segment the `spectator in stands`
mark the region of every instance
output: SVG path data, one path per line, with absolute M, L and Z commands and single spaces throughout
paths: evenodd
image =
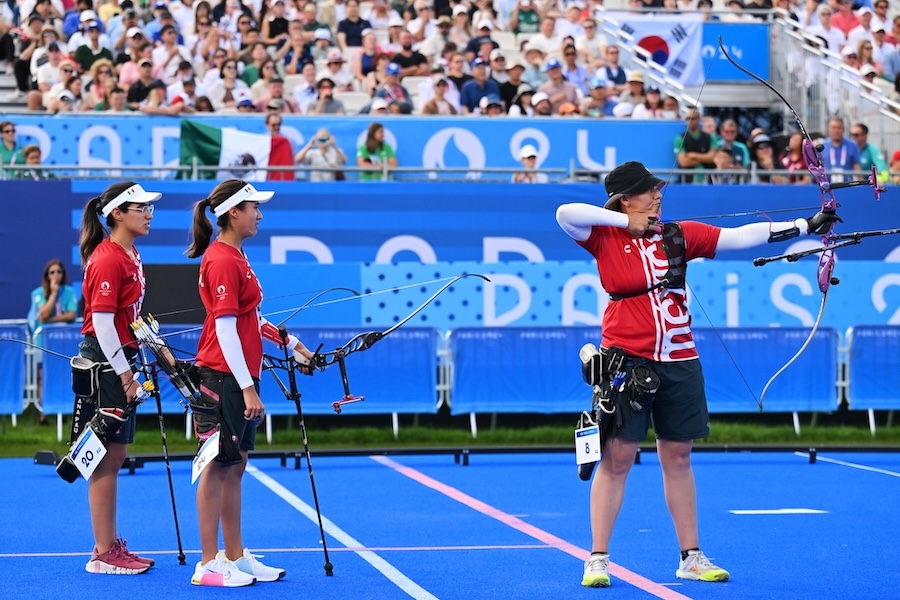
M 306 43 L 302 30 L 298 30 L 294 29 L 290 34 L 290 41 L 282 46 L 276 53 L 274 58 L 283 62 L 284 72 L 288 75 L 300 74 L 304 64 L 312 62 L 312 58 L 309 47 Z
M 697 9 L 702 16 L 704 22 L 717 22 L 721 20 L 721 17 L 717 14 L 712 14 L 713 4 L 712 0 L 699 0 L 697 4 Z
M 100 30 L 98 21 L 90 21 L 85 23 L 86 39 L 86 43 L 78 47 L 74 56 L 76 63 L 76 67 L 79 73 L 85 73 L 89 71 L 94 62 L 105 59 L 112 63 L 113 59 L 111 51 L 107 48 L 102 46 L 100 42 Z
M 260 28 L 260 40 L 268 47 L 274 47 L 279 44 L 286 43 L 289 39 L 288 31 L 289 25 L 289 21 L 285 17 L 285 5 L 284 0 L 271 0 L 268 5 L 268 9 L 264 18 L 261 19 Z
M 330 31 L 321 27 L 315 31 L 313 35 L 314 36 L 312 44 L 308 46 L 310 59 L 318 62 L 326 60 L 331 50 L 336 48 L 332 43 L 332 37 Z
M 454 115 L 458 114 L 456 108 L 446 98 L 450 83 L 446 76 L 442 74 L 436 74 L 432 78 L 434 97 L 427 101 L 422 107 L 421 114 L 428 115 Z
M 363 85 L 365 91 L 372 95 L 383 85 L 387 77 L 386 72 L 387 68 L 391 63 L 389 56 L 383 52 L 377 55 L 375 62 L 375 67 L 365 78 Z
M 388 39 L 386 43 L 379 46 L 380 50 L 392 56 L 397 53 L 399 53 L 402 48 L 400 41 L 400 34 L 406 30 L 403 18 L 399 17 L 390 19 L 388 29 Z M 365 47 L 365 38 L 364 45 Z
M 76 318 L 77 303 L 75 291 L 67 282 L 66 270 L 61 260 L 52 258 L 44 267 L 41 285 L 34 289 L 30 295 L 31 303 L 27 318 L 29 329 L 33 333 L 41 326 L 51 323 L 73 323 Z M 35 357 L 37 372 L 37 387 L 36 396 L 38 410 L 42 409 L 42 372 L 43 352 L 36 352 Z M 32 342 L 39 346 L 43 346 L 42 336 L 38 334 Z M 49 423 L 42 411 L 40 417 L 40 424 L 45 426 Z M 40 148 L 35 145 L 37 149 L 37 161 L 40 162 Z
M 335 82 L 335 92 L 346 92 L 355 90 L 354 79 L 353 74 L 343 68 L 344 62 L 341 51 L 337 49 L 333 49 L 327 56 L 325 69 L 320 70 L 317 74 L 317 80 L 327 76 Z
M 519 85 L 516 95 L 515 95 L 508 109 L 508 116 L 532 116 L 534 112 L 531 102 L 535 92 L 533 88 L 525 82 Z
M 121 66 L 119 72 L 119 86 L 131 93 L 131 88 L 141 82 L 145 85 L 154 78 L 154 70 L 151 57 L 152 47 L 150 43 L 145 41 L 141 44 L 140 49 L 133 59 Z M 136 102 L 144 98 L 142 97 L 133 101 Z
M 236 102 L 235 95 L 241 91 L 246 89 L 249 95 L 249 89 L 247 85 L 237 77 L 237 62 L 233 59 L 228 58 L 224 61 L 220 75 L 220 79 L 210 86 L 208 97 L 217 113 L 224 108 L 236 108 Z
M 423 76 L 428 75 L 429 71 L 428 61 L 423 54 L 413 50 L 413 34 L 408 31 L 402 31 L 399 38 L 401 46 L 401 51 L 392 57 L 392 62 L 400 67 L 400 78 L 408 76 Z M 449 23 L 443 29 L 448 29 Z
M 755 21 L 752 15 L 749 14 L 744 11 L 744 3 L 740 0 L 728 0 L 726 5 L 730 12 L 722 16 L 721 21 L 729 23 L 751 23 Z
M 686 118 L 687 128 L 685 132 L 675 137 L 674 148 L 679 169 L 693 169 L 697 171 L 697 175 L 680 175 L 680 183 L 704 183 L 707 179 L 705 172 L 716 167 L 713 161 L 715 153 L 715 147 L 712 137 L 700 129 L 700 112 L 695 108 L 691 108 Z
M 455 86 L 457 90 L 461 90 L 464 84 L 472 79 L 471 75 L 465 72 L 465 56 L 460 52 L 452 54 L 448 63 L 447 77 Z
M 338 174 L 343 178 L 343 171 L 339 170 L 346 164 L 347 159 L 343 151 L 337 146 L 335 141 L 328 129 L 323 128 L 318 131 L 315 137 L 311 139 L 296 155 L 295 160 L 298 164 L 308 165 L 310 167 L 309 182 L 328 182 L 335 181 Z
M 501 99 L 498 95 L 490 94 L 480 98 L 478 109 L 475 113 L 482 115 L 482 116 L 493 117 L 505 116 L 503 101 Z
M 524 81 L 533 87 L 537 88 L 548 80 L 547 75 L 544 70 L 545 63 L 543 51 L 539 47 L 531 45 L 529 41 L 524 47 L 525 67 L 522 77 Z
M 562 72 L 565 79 L 577 88 L 582 95 L 589 93 L 589 84 L 591 77 L 591 72 L 584 66 L 577 63 L 578 59 L 577 51 L 575 45 L 567 45 L 563 50 L 564 61 L 562 67 Z
M 214 113 L 215 110 L 211 102 L 207 96 L 198 96 L 195 101 L 194 108 L 195 112 L 200 113 Z
M 373 28 L 379 30 L 383 30 L 388 28 L 392 18 L 402 19 L 397 11 L 385 0 L 373 0 L 371 10 L 368 15 L 362 16 L 371 23 Z
M 251 88 L 259 80 L 262 75 L 262 68 L 264 63 L 269 62 L 274 63 L 268 53 L 265 45 L 261 42 L 256 42 L 251 46 L 250 53 L 251 63 L 245 64 L 239 78 L 243 81 Z
M 360 181 L 380 181 L 384 178 L 383 169 L 385 165 L 389 168 L 397 167 L 397 158 L 391 145 L 384 140 L 385 134 L 384 126 L 376 121 L 369 125 L 365 142 L 357 149 L 357 165 L 367 170 L 360 173 Z
M 117 87 L 117 81 L 112 63 L 108 60 L 102 59 L 94 62 L 90 70 L 90 79 L 85 85 L 83 110 L 91 111 L 94 110 L 106 110 L 108 102 L 108 93 L 115 87 Z M 97 105 L 102 105 L 102 108 L 98 109 Z
M 539 32 L 531 37 L 528 41 L 529 45 L 537 47 L 541 49 L 545 56 L 549 58 L 558 57 L 561 47 L 561 37 L 555 33 L 556 23 L 555 18 L 545 15 L 541 21 Z
M 857 54 L 857 61 L 858 69 L 862 69 L 866 64 L 872 67 L 876 73 L 880 73 L 882 69 L 881 64 L 874 62 L 873 43 L 868 40 L 861 40 L 856 44 Z M 851 45 L 848 41 L 848 47 Z
M 831 118 L 828 124 L 828 138 L 824 143 L 824 149 L 820 153 L 826 172 L 832 175 L 832 181 L 843 181 L 842 173 L 860 170 L 860 161 L 859 150 L 856 144 L 844 137 L 845 131 L 845 126 L 842 118 Z
M 678 100 L 673 96 L 666 96 L 663 101 L 663 119 L 678 120 L 681 118 L 681 111 Z
M 651 86 L 646 89 L 645 101 L 635 106 L 632 113 L 632 119 L 641 120 L 652 120 L 664 118 L 664 103 L 661 97 L 661 93 L 659 87 Z
M 718 125 L 716 119 L 713 117 L 708 115 L 701 117 L 701 127 L 702 131 L 710 135 L 714 146 L 718 146 L 720 141 L 718 135 Z
M 141 29 L 134 25 L 123 32 L 120 41 L 114 49 L 115 58 L 114 63 L 118 68 L 132 61 L 135 57 L 139 55 L 142 44 L 147 41 Z M 132 20 L 137 20 L 136 15 Z
M 774 150 L 770 137 L 764 133 L 760 133 L 750 139 L 753 157 L 752 161 L 751 170 L 755 173 L 752 182 L 765 184 L 770 183 L 780 184 L 785 182 L 785 178 L 780 175 L 774 174 L 760 173 L 760 171 L 772 171 L 781 170 L 782 164 L 774 159 Z
M 506 81 L 500 85 L 500 97 L 504 102 L 505 106 L 510 107 L 514 104 L 514 98 L 519 92 L 521 85 L 523 85 L 522 76 L 524 72 L 524 66 L 517 60 L 513 60 L 506 64 Z
M 22 152 L 25 159 L 25 164 L 29 167 L 26 169 L 18 170 L 16 174 L 17 179 L 32 181 L 55 179 L 55 175 L 51 172 L 45 169 L 40 168 L 42 159 L 42 153 L 39 145 L 35 144 L 31 144 L 23 148 Z
M 802 147 L 804 139 L 803 134 L 799 131 L 795 131 L 789 138 L 787 147 L 778 159 L 784 169 L 793 173 L 784 179 L 789 183 L 798 183 L 805 184 L 811 182 L 811 177 L 808 172 L 808 166 L 804 157 Z
M 869 173 L 874 165 L 878 180 L 886 182 L 888 179 L 888 170 L 884 155 L 878 147 L 872 144 L 868 143 L 868 127 L 860 121 L 852 125 L 850 131 L 850 138 L 855 142 L 859 152 L 859 162 L 861 170 Z
M 148 87 L 148 95 L 146 99 L 139 104 L 139 111 L 147 115 L 167 115 L 172 116 L 180 114 L 185 108 L 185 103 L 171 104 L 167 101 L 166 92 L 166 86 L 163 81 L 157 79 L 150 83 Z M 246 98 L 249 101 L 249 92 Z
M 178 43 L 178 33 L 173 24 L 167 24 L 162 27 L 160 31 L 161 44 L 154 49 L 152 53 L 152 62 L 162 70 L 163 74 L 161 78 L 165 83 L 170 84 L 175 80 L 176 73 L 179 67 L 182 62 L 191 62 L 192 57 L 188 49 L 184 46 Z M 264 48 L 261 48 L 264 54 Z
M 855 27 L 859 25 L 859 20 L 857 16 L 853 11 L 853 0 L 835 0 L 837 7 L 837 11 L 832 18 L 832 22 L 833 26 L 840 30 L 847 36 Z
M 80 13 L 79 18 L 80 22 L 79 27 L 74 33 L 70 35 L 67 41 L 67 50 L 72 56 L 80 46 L 88 44 L 90 39 L 87 30 L 89 24 L 96 24 L 99 31 L 99 44 L 103 47 L 112 50 L 112 42 L 107 34 L 103 33 L 103 27 L 96 14 L 93 10 L 85 10 Z
M 509 30 L 517 34 L 523 33 L 530 34 L 537 34 L 540 30 L 540 14 L 537 9 L 532 0 L 519 0 L 516 4 L 510 15 L 509 26 Z
M 300 15 L 300 19 L 303 23 L 302 28 L 304 32 L 306 40 L 317 39 L 316 34 L 320 32 L 327 32 L 329 41 L 331 39 L 330 35 L 331 31 L 327 26 L 319 23 L 317 17 L 316 2 L 309 2 L 304 5 Z
M 595 71 L 604 65 L 604 52 L 608 42 L 605 36 L 597 33 L 598 25 L 596 20 L 592 17 L 586 17 L 581 22 L 584 34 L 575 38 L 575 46 L 585 64 L 593 71 Z
M 537 91 L 532 97 L 531 102 L 534 116 L 552 116 L 552 107 L 548 95 L 544 92 Z
M 626 89 L 619 94 L 619 102 L 629 102 L 636 106 L 643 103 L 645 98 L 644 83 L 644 75 L 639 71 L 632 71 L 628 76 L 626 82 Z
M 882 74 L 883 78 L 890 82 L 894 82 L 898 74 L 900 74 L 900 46 L 889 49 L 884 53 L 882 65 Z
M 851 44 L 857 47 L 861 41 L 866 40 L 870 42 L 874 42 L 874 35 L 871 28 L 873 12 L 870 8 L 864 6 L 860 8 L 855 12 L 860 23 L 847 34 L 847 43 Z
M 310 104 L 306 114 L 317 115 L 327 114 L 336 115 L 341 115 L 345 114 L 345 107 L 341 100 L 334 98 L 334 92 L 335 82 L 327 76 L 318 80 L 316 85 L 318 94 L 315 102 Z
M 750 152 L 748 146 L 736 139 L 738 131 L 737 123 L 731 119 L 724 120 L 719 128 L 720 135 L 716 142 L 717 146 L 726 150 L 731 154 L 737 168 L 749 168 L 751 160 Z
M 450 35 L 452 25 L 452 21 L 450 17 L 446 15 L 441 15 L 436 22 L 437 26 L 435 32 L 424 40 L 419 47 L 421 54 L 426 58 L 426 62 L 433 62 L 435 58 L 440 56 L 444 47 L 451 40 Z M 406 52 L 404 41 L 406 38 L 404 34 L 410 32 L 406 31 L 401 31 L 399 40 L 401 45 L 400 53 Z M 404 67 L 403 63 L 398 61 L 398 53 L 395 53 L 393 59 Z M 412 51 L 412 34 L 410 34 L 410 51 Z
M 547 183 L 548 179 L 547 174 L 536 171 L 537 163 L 537 152 L 536 147 L 530 144 L 525 144 L 520 151 L 520 160 L 523 171 L 518 171 L 512 175 L 512 183 Z
M 374 94 L 375 97 L 382 98 L 390 105 L 396 103 L 402 114 L 409 114 L 412 112 L 413 104 L 411 96 L 406 88 L 400 84 L 400 66 L 392 62 L 387 65 L 385 72 L 385 77 L 384 81 Z
M 460 102 L 463 115 L 473 113 L 478 106 L 481 98 L 490 94 L 500 97 L 500 89 L 498 84 L 494 81 L 487 78 L 487 67 L 485 61 L 481 58 L 476 58 L 471 65 L 471 72 L 473 79 L 465 83 L 460 91 Z
M 82 102 L 82 95 L 83 85 L 80 77 L 73 76 L 66 81 L 63 89 L 52 103 L 48 112 L 57 113 L 61 112 L 66 113 L 78 112 L 81 108 Z
M 622 505 L 627 477 L 652 422 L 656 437 L 657 455 L 662 467 L 663 487 L 681 553 L 676 578 L 712 582 L 729 580 L 729 573 L 711 563 L 700 549 L 696 491 L 691 464 L 693 440 L 709 437 L 709 417 L 701 366 L 690 329 L 691 316 L 687 300 L 687 284 L 664 279 L 672 274 L 647 264 L 667 265 L 667 256 L 681 256 L 686 262 L 699 257 L 713 258 L 722 250 L 751 248 L 769 242 L 773 233 L 783 233 L 784 240 L 803 234 L 824 232 L 838 217 L 820 212 L 811 218 L 779 223 L 762 222 L 726 229 L 695 222 L 682 222 L 674 236 L 660 224 L 663 180 L 652 175 L 640 162 L 627 162 L 610 171 L 604 182 L 608 198 L 603 208 L 580 203 L 561 205 L 555 214 L 562 229 L 595 258 L 605 291 L 613 295 L 603 317 L 601 346 L 607 363 L 611 353 L 621 352 L 627 381 L 632 376 L 627 365 L 643 365 L 654 373 L 660 384 L 650 405 L 638 411 L 621 401 L 613 416 L 609 434 L 602 441 L 602 459 L 592 482 L 590 508 L 592 536 L 591 554 L 585 564 L 582 586 L 609 587 L 610 538 Z M 682 342 L 665 348 L 656 341 L 676 335 Z M 611 377 L 603 376 L 595 383 L 609 389 Z M 666 319 L 659 319 L 659 306 L 665 305 Z M 589 478 L 594 464 L 579 473 Z M 596 415 L 603 428 L 602 415 Z M 642 251 L 632 251 L 636 244 Z
M 345 10 L 346 18 L 338 23 L 337 34 L 338 45 L 342 48 L 362 46 L 362 41 L 365 29 L 372 29 L 371 23 L 360 18 L 359 13 L 359 4 L 358 0 L 347 0 L 345 4 Z
M 16 140 L 16 127 L 10 120 L 5 120 L 0 123 L 0 136 L 2 136 L 2 143 L 0 143 L 0 165 L 19 165 L 24 164 L 25 160 L 24 156 Z M 4 179 L 12 177 L 13 171 L 5 170 L 1 172 Z
M 606 47 L 605 60 L 605 65 L 599 70 L 597 74 L 605 78 L 614 88 L 616 94 L 623 92 L 627 87 L 627 76 L 625 70 L 619 66 L 620 49 L 614 45 L 610 45 Z
M 827 48 L 834 53 L 840 53 L 847 41 L 845 32 L 833 25 L 833 21 L 834 11 L 828 3 L 822 3 L 815 12 L 818 16 L 819 23 L 808 27 L 805 32 L 811 36 L 823 38 L 827 43 Z
M 468 63 L 471 63 L 477 56 L 488 60 L 490 51 L 495 48 L 499 48 L 499 45 L 490 37 L 495 25 L 490 20 L 486 20 L 477 21 L 477 35 L 470 39 L 465 47 L 464 54 Z M 482 48 L 487 46 L 487 54 L 483 53 Z
M 452 10 L 452 24 L 449 36 L 452 41 L 460 48 L 465 48 L 469 42 L 474 37 L 474 33 L 467 8 L 465 4 L 460 3 L 454 6 Z
M 384 53 L 377 46 L 375 35 L 373 31 L 369 31 L 363 36 L 361 49 L 354 55 L 353 60 L 352 70 L 357 81 L 361 83 L 366 81 L 367 76 L 376 69 L 378 56 Z
M 589 96 L 582 101 L 581 114 L 592 118 L 612 117 L 614 109 L 618 103 L 614 98 L 614 88 L 602 77 L 596 76 L 591 80 Z
M 65 70 L 70 74 L 74 72 L 74 65 L 69 61 L 62 62 L 60 47 L 55 41 L 48 46 L 48 61 L 39 67 L 36 74 L 37 90 L 29 90 L 27 105 L 29 110 L 36 111 L 47 107 L 48 95 L 51 89 L 62 81 L 62 68 L 65 63 Z
M 544 69 L 550 79 L 539 87 L 538 91 L 548 95 L 551 105 L 553 114 L 557 114 L 561 105 L 566 102 L 574 103 L 579 102 L 578 93 L 576 87 L 571 83 L 565 80 L 563 76 L 561 65 L 557 59 L 550 59 Z
M 44 20 L 44 26 L 53 28 L 58 35 L 63 33 L 63 20 L 59 9 L 49 0 L 35 0 L 34 7 L 32 12 L 39 14 Z M 18 7 L 20 17 L 25 14 L 29 14 L 27 8 L 28 4 L 24 2 Z
M 430 37 L 437 31 L 437 21 L 434 10 L 428 0 L 417 0 L 414 4 L 415 13 L 415 17 L 407 22 L 406 29 L 413 34 L 414 42 L 418 44 Z
M 888 14 L 889 4 L 888 0 L 876 0 L 873 4 L 873 13 L 871 21 L 871 27 L 873 32 L 877 30 L 880 27 L 886 30 L 890 27 L 890 20 Z
M 880 65 L 883 63 L 885 56 L 890 50 L 894 48 L 894 45 L 885 42 L 886 32 L 883 26 L 876 26 L 873 32 L 873 59 L 875 63 Z
M 714 150 L 713 160 L 714 170 L 710 172 L 709 179 L 712 184 L 736 184 L 746 182 L 746 176 L 732 171 L 740 171 L 740 166 L 735 163 L 734 156 L 726 148 L 719 147 Z
M 301 73 L 303 79 L 293 88 L 292 97 L 303 114 L 308 112 L 310 105 L 314 103 L 318 98 L 318 92 L 315 66 L 312 62 L 308 62 L 303 65 Z
M 107 31 L 112 45 L 111 49 L 117 62 L 121 61 L 120 57 L 128 51 L 130 38 L 135 29 L 143 34 L 137 12 L 134 7 L 132 0 L 123 0 L 119 7 L 123 10 L 119 15 L 115 15 L 107 24 Z
M 488 70 L 489 78 L 495 81 L 501 86 L 508 81 L 508 76 L 506 70 L 506 58 L 502 49 L 493 49 L 489 54 Z
M 31 87 L 32 77 L 37 74 L 31 72 L 31 62 L 32 54 L 41 46 L 42 40 L 40 33 L 44 23 L 40 15 L 33 14 L 29 17 L 27 26 L 22 33 L 16 36 L 19 43 L 18 56 L 14 63 L 14 71 L 16 82 L 16 89 L 7 98 L 12 101 L 17 101 L 25 97 Z

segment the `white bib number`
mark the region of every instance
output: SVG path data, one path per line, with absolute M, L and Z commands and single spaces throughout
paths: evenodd
M 95 470 L 107 452 L 105 447 L 100 440 L 92 428 L 88 426 L 77 439 L 72 452 L 71 457 L 77 468 L 85 480 L 89 480 Z
M 578 465 L 600 461 L 601 449 L 599 427 L 595 425 L 575 430 L 575 437 L 576 459 Z
M 197 455 L 193 460 L 192 465 L 192 479 L 191 484 L 195 483 L 200 476 L 203 470 L 215 459 L 219 452 L 219 439 L 220 433 L 217 431 L 202 445 Z

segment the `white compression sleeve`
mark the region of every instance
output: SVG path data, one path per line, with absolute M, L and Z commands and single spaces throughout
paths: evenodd
M 242 346 L 237 331 L 237 316 L 223 316 L 215 319 L 217 337 L 224 358 L 231 372 L 242 390 L 253 386 L 253 380 L 251 376 L 244 356 Z
M 795 227 L 799 228 L 801 234 L 808 234 L 808 225 L 806 219 L 800 218 L 793 221 L 769 223 L 754 223 L 734 228 L 722 228 L 715 251 L 726 250 L 734 250 L 751 248 L 768 242 L 770 234 L 785 231 Z
M 125 356 L 124 352 L 121 348 L 122 344 L 117 333 L 115 326 L 113 313 L 92 313 L 92 324 L 101 349 L 106 357 L 111 366 L 117 375 L 130 371 L 130 366 Z
M 584 203 L 561 204 L 556 213 L 556 219 L 563 230 L 571 237 L 577 241 L 586 241 L 590 236 L 592 227 L 598 225 L 618 227 L 627 229 L 629 223 L 628 216 L 619 212 Z

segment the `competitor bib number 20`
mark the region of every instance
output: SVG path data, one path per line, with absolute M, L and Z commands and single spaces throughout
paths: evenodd
M 75 442 L 75 446 L 71 454 L 72 459 L 81 475 L 85 480 L 89 480 L 95 470 L 107 452 L 105 447 L 92 428 L 88 426 Z
M 599 427 L 595 425 L 575 430 L 575 438 L 576 460 L 578 465 L 596 462 L 600 460 L 601 450 Z

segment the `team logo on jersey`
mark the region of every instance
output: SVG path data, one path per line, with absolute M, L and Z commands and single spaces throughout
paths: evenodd
M 105 297 L 110 295 L 111 291 L 111 284 L 107 281 L 102 281 L 100 285 L 100 294 Z
M 216 297 L 220 300 L 224 299 L 227 295 L 226 285 L 219 285 L 216 289 Z

